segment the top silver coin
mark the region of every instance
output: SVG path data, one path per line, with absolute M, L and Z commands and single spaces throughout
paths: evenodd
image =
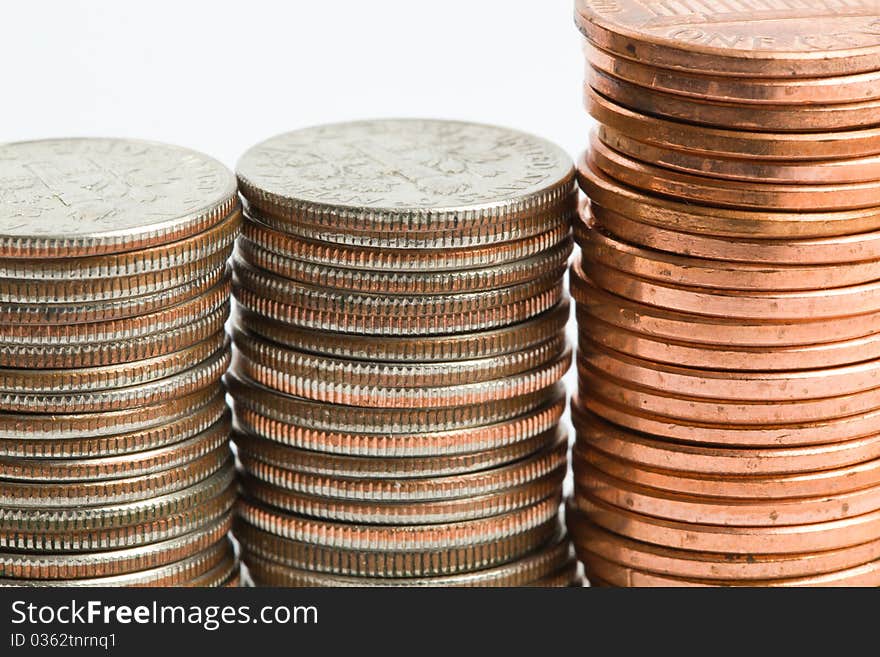
M 572 160 L 561 148 L 535 136 L 499 127 L 451 121 L 405 119 L 366 121 L 320 126 L 276 136 L 248 150 L 238 163 L 237 173 L 243 195 L 257 212 L 261 211 L 314 225 L 361 230 L 451 228 L 509 218 L 533 217 L 544 212 L 560 214 L 574 191 Z
M 235 204 L 235 179 L 231 172 L 219 162 L 202 154 L 174 146 L 137 141 L 112 139 L 61 139 L 6 144 L 0 147 L 0 257 L 53 257 L 119 252 L 170 242 L 199 232 L 225 217 Z

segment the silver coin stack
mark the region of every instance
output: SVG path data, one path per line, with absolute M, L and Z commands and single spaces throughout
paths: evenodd
M 242 220 L 232 174 L 218 162 L 197 153 L 175 147 L 125 140 L 75 138 L 0 145 L 0 586 L 235 585 L 239 570 L 228 534 L 234 495 L 234 473 L 228 441 L 231 422 L 220 379 L 230 360 L 224 325 L 229 307 L 228 259 Z
M 533 136 L 494 127 L 444 121 L 388 120 L 329 125 L 277 136 L 249 150 L 239 162 L 238 175 L 247 217 L 234 264 L 235 354 L 229 382 L 234 401 L 242 493 L 234 530 L 255 583 L 286 586 L 568 586 L 576 580 L 573 558 L 557 517 L 566 467 L 567 435 L 558 427 L 566 396 L 558 383 L 572 360 L 563 330 L 570 311 L 562 282 L 571 247 L 569 225 L 577 206 L 572 163 L 561 149 Z

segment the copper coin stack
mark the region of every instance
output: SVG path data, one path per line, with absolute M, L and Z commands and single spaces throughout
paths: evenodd
M 572 407 L 578 440 L 574 453 L 575 489 L 568 526 L 593 584 L 621 586 L 757 585 L 880 585 L 880 7 L 873 1 L 791 3 L 783 11 L 778 2 L 640 2 L 636 0 L 580 0 L 576 12 L 588 59 L 587 107 L 600 125 L 578 174 L 589 200 L 574 231 L 583 255 L 572 267 L 572 286 L 579 322 L 579 395 Z
M 220 379 L 231 357 L 224 325 L 229 309 L 230 275 L 226 265 L 242 220 L 233 175 L 216 160 L 176 147 L 127 140 L 69 139 L 0 145 L 0 586 L 209 586 L 237 584 L 239 567 L 228 534 L 234 497 L 234 469 L 228 442 L 231 420 Z
M 559 381 L 572 362 L 564 331 L 570 309 L 562 283 L 571 249 L 570 223 L 576 211 L 574 170 L 566 153 L 541 139 L 500 128 L 446 121 L 381 120 L 323 126 L 274 137 L 245 153 L 237 170 L 247 218 L 234 263 L 235 357 L 228 379 L 234 403 L 242 495 L 234 531 L 256 584 L 287 586 L 566 586 L 576 581 L 575 560 L 558 518 L 568 439 L 559 426 L 566 399 Z

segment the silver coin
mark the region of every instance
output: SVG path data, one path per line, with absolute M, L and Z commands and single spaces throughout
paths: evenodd
M 117 139 L 59 139 L 6 144 L 0 147 L 0 256 L 5 257 L 55 257 L 78 254 L 87 255 L 115 252 L 172 241 L 198 232 L 227 216 L 235 204 L 235 181 L 230 171 L 216 160 L 188 149 L 155 143 Z
M 253 206 L 270 212 L 287 214 L 333 228 L 441 228 L 460 231 L 469 226 L 491 223 L 513 216 L 533 216 L 564 202 L 575 188 L 572 161 L 562 149 L 538 137 L 504 128 L 463 122 L 414 119 L 389 119 L 333 124 L 287 133 L 270 139 L 248 150 L 238 163 L 237 172 L 243 194 Z

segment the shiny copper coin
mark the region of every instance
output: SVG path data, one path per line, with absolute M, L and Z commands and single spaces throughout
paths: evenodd
M 248 567 L 262 585 L 289 586 L 313 586 L 350 587 L 370 586 L 391 587 L 397 586 L 414 587 L 451 587 L 530 586 L 535 582 L 559 574 L 562 569 L 570 570 L 572 565 L 571 552 L 567 540 L 557 540 L 536 552 L 518 560 L 503 565 L 464 574 L 417 578 L 408 577 L 386 578 L 323 573 L 277 564 L 253 555 L 248 558 Z M 570 572 L 569 582 L 574 578 Z
M 571 365 L 571 350 L 567 349 L 548 362 L 529 371 L 489 380 L 455 385 L 423 387 L 418 384 L 414 386 L 346 383 L 322 377 L 308 378 L 300 375 L 292 365 L 282 370 L 271 368 L 254 362 L 238 353 L 233 360 L 232 370 L 244 378 L 249 378 L 265 386 L 299 397 L 335 404 L 387 408 L 458 407 L 518 397 L 549 388 L 561 380 Z
M 758 238 L 765 239 L 782 238 L 786 240 L 825 238 L 876 231 L 880 228 L 880 211 L 873 209 L 836 212 L 805 212 L 793 213 L 748 211 L 709 207 L 678 202 L 658 196 L 644 193 L 619 183 L 589 164 L 579 169 L 579 179 L 582 187 L 594 204 L 618 213 L 634 221 L 665 229 L 694 234 L 751 239 Z
M 782 291 L 780 290 L 811 290 L 846 286 L 872 282 L 880 279 L 880 259 L 847 264 L 839 263 L 832 267 L 824 265 L 777 266 L 706 259 L 651 250 L 630 244 L 598 228 L 586 228 L 580 232 L 580 242 L 585 258 L 615 269 L 619 269 L 635 276 L 687 286 L 717 289 Z
M 440 546 L 427 550 L 410 548 L 399 550 L 372 549 L 366 548 L 349 549 L 337 546 L 329 547 L 320 544 L 296 541 L 263 531 L 237 518 L 234 525 L 234 534 L 242 545 L 243 559 L 248 564 L 254 559 L 287 567 L 317 573 L 362 577 L 396 578 L 415 578 L 445 576 L 476 572 L 510 563 L 531 554 L 545 546 L 559 542 L 561 535 L 558 519 L 554 518 L 533 528 L 507 536 L 495 537 L 487 542 L 479 540 L 470 545 L 444 547 Z
M 273 419 L 234 401 L 238 428 L 275 443 L 317 452 L 344 455 L 357 455 L 379 459 L 427 458 L 431 460 L 469 454 L 483 450 L 492 450 L 516 446 L 553 430 L 561 417 L 565 406 L 565 400 L 561 389 L 557 389 L 546 401 L 518 416 L 504 420 L 485 420 L 485 424 L 470 425 L 463 423 L 461 427 L 424 431 L 408 429 L 393 433 L 377 431 L 348 432 L 344 430 L 315 429 L 295 423 L 296 419 L 286 420 Z M 397 467 L 405 467 L 401 462 Z
M 576 22 L 581 32 L 602 47 L 618 56 L 651 63 L 656 66 L 685 71 L 702 71 L 716 75 L 771 78 L 816 77 L 853 74 L 876 70 L 880 37 L 878 10 L 873 0 L 858 0 L 847 4 L 845 12 L 837 4 L 824 2 L 783 9 L 773 3 L 690 5 L 650 5 L 634 0 L 622 0 L 612 3 L 596 0 L 578 0 L 576 4 Z
M 656 306 L 664 309 L 730 319 L 780 320 L 829 319 L 831 323 L 843 318 L 880 312 L 880 280 L 856 285 L 822 289 L 773 291 L 709 289 L 650 280 L 629 274 L 589 259 L 589 252 L 584 252 L 581 264 L 584 273 L 598 286 L 607 291 L 635 302 Z M 871 322 L 865 328 L 865 334 L 875 333 L 876 323 Z
M 572 457 L 577 480 L 578 475 L 582 474 L 585 482 L 589 480 L 595 469 L 617 480 L 653 489 L 691 496 L 709 498 L 733 498 L 745 500 L 771 500 L 791 498 L 818 498 L 824 496 L 843 495 L 880 486 L 880 459 L 836 469 L 824 469 L 818 472 L 805 471 L 798 473 L 779 475 L 730 475 L 725 473 L 708 475 L 660 468 L 645 468 L 640 465 L 620 460 L 594 449 L 577 446 Z
M 29 441 L 38 454 L 53 454 L 52 443 L 56 444 L 64 456 L 73 456 L 62 449 L 65 440 L 74 446 L 92 444 L 95 449 L 82 451 L 93 456 L 101 454 L 100 445 L 125 451 L 135 451 L 170 442 L 177 436 L 181 439 L 190 434 L 178 423 L 193 419 L 202 430 L 218 419 L 223 411 L 223 405 L 218 402 L 223 396 L 221 385 L 214 384 L 196 392 L 156 404 L 121 410 L 90 414 L 58 414 L 53 416 L 23 413 L 0 413 L 0 439 L 6 443 L 18 441 L 22 447 Z
M 421 272 L 377 271 L 316 264 L 275 254 L 243 242 L 238 247 L 238 255 L 249 264 L 276 275 L 308 285 L 358 292 L 389 294 L 453 294 L 477 292 L 518 285 L 546 275 L 562 276 L 571 250 L 571 240 L 566 240 L 560 244 L 523 260 L 471 269 L 444 271 Z
M 0 458 L 0 481 L 37 482 L 94 482 L 125 477 L 137 477 L 183 466 L 223 445 L 228 439 L 231 426 L 231 415 L 227 412 L 206 430 L 191 437 L 176 441 L 171 445 L 115 456 L 105 456 L 89 458 Z M 185 429 L 186 425 L 181 422 L 177 429 Z
M 562 502 L 561 486 L 565 471 L 561 471 L 558 477 L 547 477 L 521 486 L 461 499 L 448 499 L 398 503 L 383 503 L 361 500 L 331 498 L 320 495 L 310 495 L 279 488 L 246 478 L 243 481 L 243 493 L 255 501 L 289 513 L 336 522 L 391 525 L 398 526 L 417 526 L 426 524 L 464 522 L 493 517 L 525 508 L 550 498 Z
M 217 543 L 228 534 L 231 527 L 231 516 L 226 516 L 185 535 L 157 543 L 131 548 L 93 553 L 70 554 L 24 553 L 0 553 L 0 565 L 5 575 L 13 579 L 30 579 L 57 580 L 86 579 L 118 575 L 156 568 L 191 557 Z
M 492 330 L 473 333 L 427 336 L 423 335 L 411 336 L 405 335 L 380 337 L 306 329 L 265 318 L 241 308 L 237 308 L 236 323 L 249 332 L 273 342 L 302 351 L 337 357 L 373 361 L 434 362 L 494 357 L 532 348 L 563 332 L 569 317 L 569 300 L 565 298 L 545 313 L 526 321 Z
M 876 486 L 852 492 L 827 494 L 820 497 L 772 499 L 731 498 L 698 496 L 659 490 L 615 478 L 587 465 L 579 464 L 575 477 L 575 505 L 597 500 L 634 513 L 683 523 L 731 527 L 777 527 L 827 522 L 856 517 L 880 510 L 880 487 Z
M 202 295 L 217 285 L 227 276 L 225 265 L 190 283 L 144 296 L 115 299 L 104 301 L 71 304 L 65 303 L 10 303 L 0 302 L 0 324 L 49 325 L 95 323 L 129 318 L 139 315 L 156 312 L 165 307 L 178 304 Z
M 639 587 L 747 586 L 754 587 L 880 587 L 880 560 L 843 571 L 787 580 L 776 579 L 746 582 L 730 581 L 717 582 L 712 580 L 688 580 L 639 571 L 631 568 L 623 567 L 595 556 L 587 556 L 584 561 L 587 574 L 597 573 L 602 579 L 614 586 Z
M 588 88 L 587 93 L 587 110 L 596 121 L 639 141 L 658 145 L 667 148 L 703 154 L 713 157 L 725 156 L 735 158 L 765 160 L 816 160 L 870 157 L 880 153 L 880 127 L 865 128 L 832 132 L 775 132 L 739 131 L 706 127 L 651 116 L 629 110 Z
M 792 525 L 781 527 L 729 527 L 676 522 L 634 513 L 582 495 L 574 506 L 594 523 L 609 531 L 640 541 L 678 549 L 739 554 L 799 554 L 851 547 L 876 540 L 880 518 L 880 511 L 850 518 L 802 525 Z
M 41 346 L 45 348 L 65 346 L 78 349 L 99 348 L 107 343 L 131 341 L 178 330 L 227 306 L 231 289 L 231 271 L 219 283 L 202 294 L 186 301 L 144 315 L 103 322 L 76 324 L 4 325 L 0 344 L 13 346 Z
M 852 364 L 880 358 L 880 333 L 853 340 L 797 347 L 774 347 L 771 351 L 764 347 L 748 347 L 712 345 L 697 345 L 669 339 L 657 339 L 614 326 L 590 315 L 589 310 L 577 313 L 580 326 L 589 326 L 588 330 L 582 332 L 580 351 L 588 351 L 591 342 L 634 357 L 660 363 L 680 365 L 684 367 L 720 370 L 762 371 L 766 372 L 835 367 L 842 364 Z
M 265 417 L 286 423 L 322 431 L 357 434 L 386 434 L 403 435 L 422 432 L 427 426 L 438 432 L 459 431 L 512 420 L 551 403 L 555 404 L 564 393 L 560 385 L 516 398 L 462 407 L 395 409 L 336 406 L 295 397 L 271 390 L 251 381 L 242 380 L 233 373 L 226 374 L 226 381 L 235 402 L 237 416 L 241 408 L 249 409 Z
M 706 445 L 726 445 L 740 447 L 784 447 L 804 445 L 823 445 L 846 442 L 880 433 L 880 411 L 858 412 L 848 416 L 820 421 L 810 421 L 800 417 L 788 423 L 736 424 L 720 422 L 717 414 L 708 422 L 690 421 L 666 417 L 601 398 L 596 393 L 582 394 L 581 400 L 587 408 L 609 421 L 632 430 L 678 441 Z
M 880 318 L 880 312 L 831 318 L 820 321 L 812 321 L 802 318 L 780 319 L 743 319 L 720 316 L 715 317 L 672 310 L 656 305 L 641 303 L 601 290 L 586 275 L 579 260 L 575 260 L 571 269 L 570 283 L 572 294 L 577 302 L 578 311 L 618 327 L 648 336 L 693 344 L 712 344 L 720 346 L 770 347 L 805 346 L 856 339 L 874 334 Z M 612 269 L 603 270 L 615 277 Z M 700 288 L 689 288 L 697 294 Z
M 587 83 L 601 95 L 631 110 L 645 114 L 655 115 L 674 120 L 722 128 L 747 131 L 792 132 L 834 131 L 859 128 L 880 124 L 880 101 L 870 100 L 859 102 L 818 105 L 791 105 L 751 104 L 745 107 L 741 104 L 680 96 L 653 88 L 636 85 L 589 66 L 587 70 Z
M 654 165 L 620 177 L 624 182 L 659 167 L 661 175 L 666 175 L 664 168 L 678 173 L 750 184 L 730 187 L 746 192 L 758 191 L 754 198 L 780 199 L 784 198 L 799 198 L 806 202 L 816 197 L 817 207 L 806 206 L 809 211 L 820 209 L 819 199 L 834 197 L 851 185 L 855 196 L 869 197 L 880 174 L 880 156 L 814 161 L 750 160 L 711 156 L 672 149 L 636 140 L 605 126 L 598 126 L 599 141 L 629 160 L 643 164 Z M 698 178 L 694 181 L 704 199 L 723 193 L 729 198 L 732 194 L 723 184 Z M 676 178 L 679 189 L 687 185 L 688 179 Z M 613 161 L 602 170 L 619 169 L 617 162 Z M 649 188 L 659 190 L 661 182 L 651 183 Z M 752 205 L 751 199 L 741 207 Z M 618 157 L 611 160 L 627 161 Z M 617 178 L 611 171 L 610 176 Z
M 193 363 L 191 368 L 165 378 L 138 385 L 77 393 L 30 393 L 8 392 L 0 393 L 0 408 L 13 412 L 33 413 L 72 412 L 87 413 L 118 410 L 131 406 L 144 406 L 168 400 L 173 397 L 187 395 L 216 383 L 227 369 L 230 361 L 230 354 L 227 346 L 200 362 Z
M 569 509 L 567 516 L 569 529 L 579 555 L 586 562 L 595 555 L 607 561 L 638 570 L 688 579 L 727 581 L 749 581 L 806 577 L 860 566 L 880 558 L 880 539 L 856 546 L 821 552 L 785 554 L 745 554 L 715 553 L 675 549 L 632 540 L 606 531 L 588 521 L 579 513 Z
M 529 484 L 546 478 L 557 487 L 564 477 L 567 460 L 567 436 L 558 436 L 556 442 L 548 445 L 539 451 L 513 463 L 477 472 L 431 477 L 399 478 L 388 475 L 384 477 L 354 478 L 306 473 L 290 467 L 286 468 L 254 460 L 245 453 L 241 456 L 242 469 L 250 476 L 244 483 L 247 490 L 260 481 L 278 488 L 309 495 L 337 499 L 389 503 L 412 503 L 456 499 L 467 499 Z
M 578 356 L 579 369 L 588 367 L 591 374 L 606 375 L 614 379 L 675 395 L 714 399 L 768 402 L 826 398 L 847 395 L 880 388 L 880 359 L 836 368 L 783 372 L 721 371 L 680 367 L 636 358 L 602 347 L 585 338 Z
M 827 104 L 857 102 L 880 98 L 880 70 L 876 70 L 844 76 L 831 76 L 811 78 L 755 78 L 745 79 L 729 76 L 713 76 L 679 70 L 673 71 L 652 66 L 629 59 L 616 57 L 586 41 L 583 46 L 586 57 L 593 66 L 611 75 L 640 86 L 645 86 L 686 97 L 747 104 Z
M 242 213 L 238 208 L 219 223 L 204 231 L 182 240 L 159 246 L 116 254 L 80 257 L 46 258 L 31 260 L 19 258 L 9 259 L 0 258 L 0 277 L 14 279 L 31 279 L 43 281 L 57 281 L 86 280 L 96 285 L 99 279 L 116 279 L 132 276 L 145 275 L 165 270 L 174 270 L 183 265 L 204 260 L 220 252 L 229 253 L 242 224 Z
M 221 331 L 192 346 L 160 356 L 139 361 L 88 368 L 66 369 L 0 369 L 0 392 L 49 393 L 61 391 L 72 394 L 83 392 L 108 390 L 114 388 L 144 384 L 163 378 L 176 375 L 205 360 L 227 347 L 228 340 L 221 326 Z M 38 362 L 30 365 L 43 365 Z
M 596 452 L 644 469 L 674 471 L 681 477 L 696 476 L 752 479 L 793 477 L 796 481 L 801 474 L 829 471 L 832 478 L 836 469 L 848 471 L 849 466 L 862 471 L 863 465 L 880 459 L 880 435 L 872 435 L 848 441 L 813 446 L 753 448 L 719 447 L 675 442 L 628 430 L 605 421 L 576 401 L 572 403 L 572 417 L 577 433 L 577 443 L 573 452 L 573 458 L 592 458 Z
M 323 266 L 375 271 L 396 272 L 454 271 L 501 265 L 531 258 L 564 243 L 569 233 L 567 217 L 560 217 L 560 221 L 547 231 L 533 236 L 487 246 L 476 246 L 468 248 L 420 248 L 394 249 L 339 245 L 319 240 L 310 240 L 272 229 L 252 219 L 244 225 L 242 243 L 284 257 Z
M 593 203 L 583 209 L 580 220 L 575 224 L 575 239 L 581 241 L 589 223 L 624 241 L 651 249 L 693 257 L 742 263 L 762 263 L 775 266 L 790 265 L 823 265 L 845 263 L 856 263 L 880 260 L 880 232 L 870 232 L 838 237 L 784 240 L 778 239 L 753 239 L 714 237 L 710 235 L 683 232 L 635 221 L 618 213 Z
M 0 343 L 0 367 L 22 369 L 38 363 L 43 367 L 53 369 L 95 368 L 147 360 L 188 349 L 222 331 L 229 314 L 229 304 L 225 304 L 203 318 L 197 319 L 176 330 L 148 335 L 142 338 L 120 342 L 96 342 L 85 345 L 56 344 L 8 345 Z
M 659 390 L 643 387 L 616 379 L 611 379 L 595 370 L 579 367 L 578 378 L 582 393 L 603 398 L 627 408 L 677 421 L 725 425 L 745 425 L 755 428 L 761 425 L 770 425 L 824 422 L 877 411 L 880 400 L 880 389 L 876 388 L 844 396 L 792 401 L 781 401 L 770 404 L 760 400 L 746 401 L 677 396 Z
M 237 505 L 238 515 L 245 522 L 281 537 L 298 541 L 351 550 L 416 551 L 455 548 L 504 539 L 555 521 L 559 504 L 558 496 L 529 507 L 493 517 L 456 523 L 405 526 L 383 525 L 355 525 L 336 523 L 280 514 L 242 498 Z
M 880 184 L 876 180 L 867 182 L 812 185 L 788 184 L 772 184 L 768 182 L 750 182 L 738 180 L 727 180 L 679 172 L 633 159 L 610 148 L 600 141 L 594 131 L 588 156 L 593 165 L 624 184 L 656 194 L 691 203 L 736 209 L 750 209 L 776 211 L 843 211 L 852 209 L 873 208 L 880 203 Z M 579 168 L 586 166 L 583 159 Z

